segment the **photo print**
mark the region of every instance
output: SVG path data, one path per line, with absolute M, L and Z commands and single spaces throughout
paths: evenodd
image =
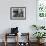
M 25 20 L 26 18 L 26 8 L 24 7 L 11 7 L 10 10 L 10 19 L 13 20 Z

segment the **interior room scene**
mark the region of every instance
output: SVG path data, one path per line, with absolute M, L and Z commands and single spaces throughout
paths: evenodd
M 0 0 L 0 46 L 46 46 L 46 0 Z

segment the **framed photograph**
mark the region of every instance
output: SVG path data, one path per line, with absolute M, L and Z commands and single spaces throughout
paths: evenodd
M 42 25 L 40 26 L 44 25 L 42 26 L 46 25 L 45 20 L 46 22 L 46 0 L 37 0 L 36 3 L 36 11 L 37 9 L 36 14 L 36 24 L 38 25 Z
M 13 20 L 25 20 L 26 18 L 26 7 L 11 7 L 10 10 L 10 19 Z
M 46 4 L 46 0 L 37 0 L 37 16 L 40 21 L 41 18 L 41 20 L 45 18 L 46 18 L 46 6 L 45 2 Z

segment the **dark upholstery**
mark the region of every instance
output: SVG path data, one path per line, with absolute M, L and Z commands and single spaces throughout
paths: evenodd
M 18 27 L 14 28 L 11 28 L 11 34 L 19 33 L 18 32 Z

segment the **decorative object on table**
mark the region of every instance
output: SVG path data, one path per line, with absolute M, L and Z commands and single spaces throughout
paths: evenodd
M 10 10 L 10 19 L 13 20 L 25 20 L 26 18 L 26 7 L 11 7 Z

